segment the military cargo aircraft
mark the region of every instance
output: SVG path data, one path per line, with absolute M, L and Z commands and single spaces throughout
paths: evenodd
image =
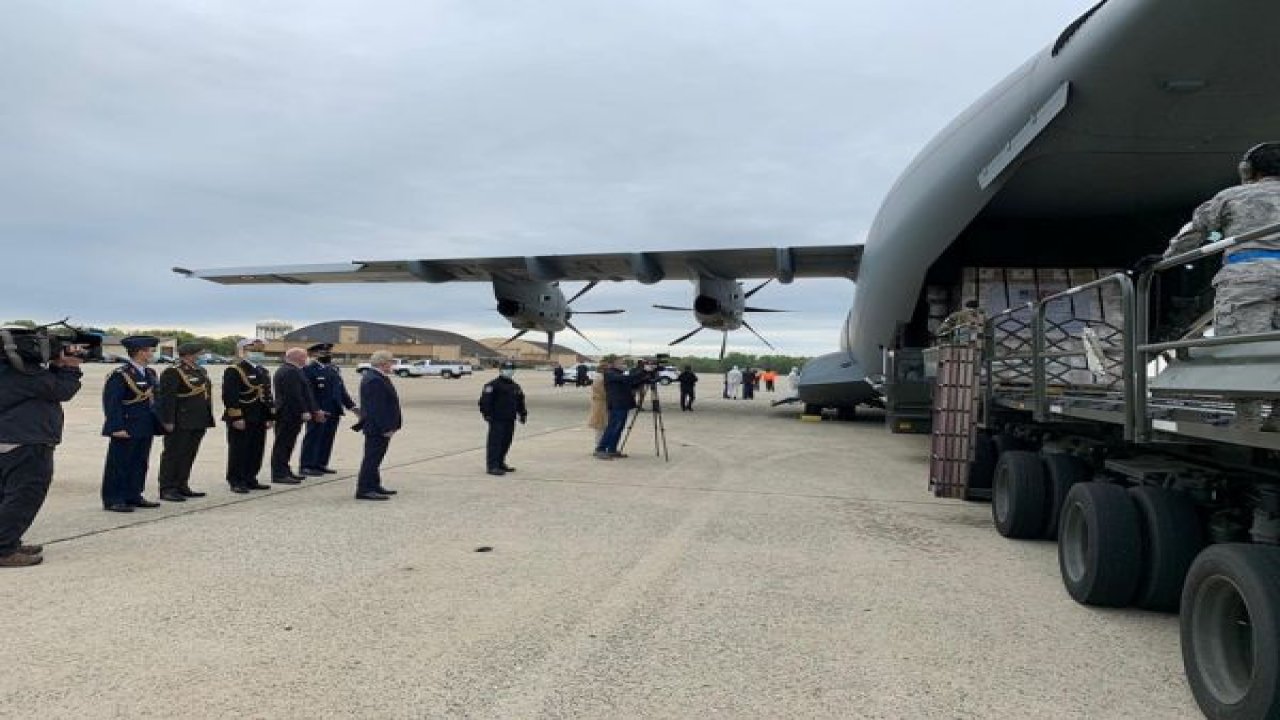
M 287 283 L 493 280 L 500 311 L 519 331 L 574 329 L 558 280 L 634 279 L 646 284 L 680 276 L 700 282 L 693 306 L 699 326 L 727 332 L 742 325 L 747 305 L 739 278 L 845 277 L 857 280 L 856 298 L 840 337 L 841 351 L 813 360 L 800 375 L 799 396 L 806 405 L 846 408 L 876 402 L 887 355 L 896 348 L 928 345 L 927 285 L 955 285 L 964 267 L 1123 267 L 1160 248 L 1200 201 L 1233 182 L 1236 162 L 1246 148 L 1275 136 L 1280 125 L 1280 96 L 1274 90 L 1280 69 L 1280 46 L 1274 39 L 1280 4 L 1264 0 L 1103 0 L 1065 28 L 1057 38 L 948 125 L 906 169 L 883 202 L 864 246 L 850 246 L 497 258 L 447 261 L 413 260 L 283 268 L 241 268 L 177 272 L 221 283 Z

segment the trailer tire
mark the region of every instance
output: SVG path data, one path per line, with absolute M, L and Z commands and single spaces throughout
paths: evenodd
M 992 512 L 997 531 L 1004 537 L 1016 539 L 1027 539 L 1039 537 L 1043 529 L 1047 487 L 1045 482 L 1043 465 L 1039 456 L 1031 451 L 1014 450 L 1002 453 L 997 462 L 994 476 Z
M 1124 607 L 1132 602 L 1138 587 L 1142 565 L 1142 538 L 1138 510 L 1124 487 L 1100 482 L 1086 482 L 1074 485 L 1069 491 L 1060 516 L 1058 552 L 1060 573 L 1068 593 L 1078 602 L 1086 605 Z
M 1046 520 L 1043 535 L 1044 539 L 1057 540 L 1059 532 L 1059 521 L 1063 505 L 1070 490 L 1075 484 L 1092 480 L 1092 468 L 1082 459 L 1076 456 L 1060 453 L 1045 455 L 1044 460 L 1048 489 Z
M 1280 547 L 1242 544 L 1220 544 L 1209 547 L 1198 556 L 1188 574 L 1182 596 L 1181 641 L 1184 666 L 1190 687 L 1203 713 L 1212 720 L 1280 719 Z
M 1190 567 L 1204 546 L 1200 520 L 1194 503 L 1185 495 L 1158 487 L 1136 487 L 1128 490 L 1139 512 L 1145 560 L 1134 605 L 1144 609 L 1165 612 L 1177 612 L 1183 587 Z

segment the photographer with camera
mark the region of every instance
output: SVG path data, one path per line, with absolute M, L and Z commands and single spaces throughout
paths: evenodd
M 653 377 L 650 372 L 645 372 L 641 364 L 630 374 L 624 373 L 618 366 L 618 358 L 612 354 L 602 360 L 603 371 L 601 380 L 605 390 L 607 414 L 607 423 L 595 450 L 594 456 L 599 459 L 608 460 L 626 457 L 618 448 L 628 416 L 633 409 L 637 408 L 636 392 L 639 387 L 652 381 Z
M 88 352 L 86 346 L 100 345 L 100 338 L 78 334 L 70 338 L 48 334 L 47 329 L 5 328 L 0 330 L 3 353 L 0 357 L 0 567 L 23 567 L 37 565 L 43 561 L 41 546 L 22 544 L 21 540 L 42 507 L 52 480 L 54 448 L 61 441 L 64 419 L 62 404 L 72 399 L 80 391 L 82 374 L 79 367 Z

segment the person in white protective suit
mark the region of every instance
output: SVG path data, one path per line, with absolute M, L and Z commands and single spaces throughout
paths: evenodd
M 738 399 L 743 379 L 743 375 L 740 369 L 736 365 L 726 373 L 726 397 L 733 399 Z

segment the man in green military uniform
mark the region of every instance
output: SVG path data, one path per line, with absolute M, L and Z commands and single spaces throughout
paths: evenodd
M 955 312 L 948 316 L 939 327 L 935 337 L 940 341 L 952 341 L 964 344 L 977 341 L 981 335 L 986 322 L 986 317 L 976 300 L 967 300 L 962 309 Z
M 192 466 L 207 429 L 215 425 L 211 400 L 212 385 L 207 372 L 195 359 L 204 348 L 196 343 L 185 343 L 178 347 L 178 362 L 165 370 L 160 376 L 156 402 L 157 413 L 166 431 L 159 475 L 160 499 L 172 502 L 183 502 L 188 498 L 204 497 L 206 493 L 193 491 L 189 483 Z

